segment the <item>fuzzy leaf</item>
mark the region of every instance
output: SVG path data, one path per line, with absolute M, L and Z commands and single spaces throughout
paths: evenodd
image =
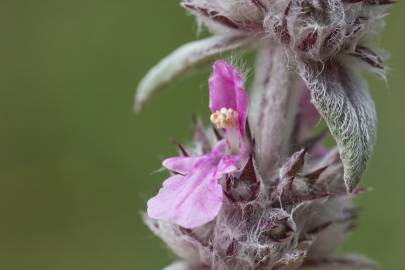
M 337 143 L 342 161 L 344 166 L 344 180 L 348 192 L 352 192 L 365 169 L 373 148 L 376 138 L 376 114 L 374 104 L 368 92 L 367 86 L 360 78 L 356 72 L 338 62 L 331 61 L 323 64 L 312 62 L 303 64 L 299 66 L 301 76 L 305 80 L 307 85 L 311 92 L 312 101 L 326 122 Z
M 164 268 L 163 270 L 210 270 L 206 267 L 202 266 L 198 266 L 190 264 L 186 262 L 176 262 Z
M 328 258 L 317 261 L 308 261 L 304 263 L 304 266 L 299 270 L 329 270 L 338 269 L 342 270 L 347 269 L 347 270 L 358 269 L 376 269 L 376 264 L 372 261 L 367 258 L 360 256 L 354 255 L 349 256 L 333 258 Z
M 279 262 L 279 265 L 276 265 L 274 269 L 277 270 L 301 270 L 301 266 L 307 254 L 307 250 L 309 249 L 312 244 L 312 240 L 305 240 L 297 244 L 297 248 L 284 255 Z
M 263 23 L 266 7 L 264 4 L 252 1 L 227 1 L 226 3 L 223 1 L 201 0 L 185 0 L 181 2 L 181 6 L 183 7 L 196 17 L 202 19 L 207 24 L 208 28 L 212 28 L 212 23 L 217 24 L 224 28 L 225 31 L 237 31 L 246 32 L 252 34 L 253 32 L 260 33 L 264 32 Z
M 207 66 L 213 58 L 219 54 L 224 53 L 246 46 L 249 42 L 249 38 L 242 36 L 214 36 L 209 38 L 189 43 L 182 46 L 174 51 L 152 68 L 149 71 L 139 84 L 138 87 L 135 98 L 135 110 L 137 111 L 141 110 L 145 102 L 155 93 L 177 79 L 181 78 L 192 73 L 200 70 Z

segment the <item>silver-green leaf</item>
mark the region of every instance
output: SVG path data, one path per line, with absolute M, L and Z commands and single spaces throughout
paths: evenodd
M 179 261 L 180 262 L 176 262 L 164 268 L 163 270 L 209 270 L 209 268 L 208 267 L 200 266 L 193 264 L 185 262 Z
M 374 104 L 368 92 L 366 83 L 362 80 L 357 72 L 349 67 L 337 61 L 330 61 L 325 63 L 313 62 L 302 63 L 299 67 L 300 74 L 306 83 L 311 92 L 312 102 L 325 120 L 329 128 L 337 143 L 344 168 L 344 180 L 348 192 L 352 192 L 358 183 L 362 175 L 365 170 L 376 140 L 376 114 Z
M 145 102 L 154 94 L 165 87 L 172 82 L 180 78 L 201 70 L 207 66 L 214 57 L 222 53 L 226 53 L 239 48 L 247 46 L 251 40 L 244 36 L 237 36 L 231 35 L 229 36 L 215 36 L 205 39 L 188 43 L 180 47 L 163 59 L 155 66 L 149 70 L 149 71 L 139 84 L 135 96 L 135 110 L 137 111 L 141 110 Z
M 343 257 L 337 257 L 325 258 L 321 260 L 317 261 L 309 261 L 299 270 L 329 270 L 338 269 L 343 270 L 366 269 L 372 270 L 373 269 L 377 269 L 376 263 L 365 257 L 357 255 L 348 255 Z

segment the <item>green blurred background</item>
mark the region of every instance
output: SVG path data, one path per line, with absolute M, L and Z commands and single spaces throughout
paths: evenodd
M 192 113 L 205 114 L 207 104 L 206 73 L 179 83 L 153 100 L 142 114 L 136 115 L 131 112 L 135 87 L 146 71 L 162 57 L 181 44 L 196 38 L 194 20 L 179 7 L 178 0 L 163 1 L 131 0 L 48 0 L 0 0 L 0 211 L 0 269 L 15 270 L 64 270 L 94 270 L 160 269 L 173 259 L 160 241 L 154 238 L 141 222 L 140 212 L 145 208 L 146 199 L 156 192 L 166 174 L 152 174 L 160 165 L 161 157 L 175 153 L 170 140 L 188 141 Z M 381 42 L 391 53 L 388 88 L 382 81 L 371 80 L 372 93 L 375 98 L 379 115 L 379 139 L 375 155 L 363 183 L 374 188 L 373 192 L 363 195 L 357 202 L 364 209 L 359 228 L 345 244 L 344 249 L 363 253 L 379 261 L 385 270 L 404 269 L 405 239 L 405 187 L 404 170 L 405 135 L 403 79 L 405 75 L 404 28 L 405 19 L 401 13 L 405 8 L 403 1 L 393 7 Z

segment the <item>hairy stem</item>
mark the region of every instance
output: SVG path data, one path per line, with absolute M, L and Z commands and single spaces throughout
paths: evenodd
M 258 57 L 258 61 L 256 69 L 256 75 L 253 98 L 251 108 L 256 109 L 252 113 L 252 119 L 256 128 L 254 131 L 256 142 L 256 158 L 262 175 L 267 183 L 276 176 L 277 170 L 289 154 L 291 132 L 293 131 L 295 117 L 297 112 L 298 93 L 297 76 L 295 72 L 289 69 L 288 64 L 288 60 L 282 48 L 278 47 L 271 48 L 265 47 L 260 50 Z

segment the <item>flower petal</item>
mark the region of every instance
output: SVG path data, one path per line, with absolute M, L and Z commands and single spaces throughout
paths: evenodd
M 173 157 L 165 159 L 162 164 L 164 167 L 173 172 L 179 173 L 184 175 L 195 169 L 195 168 L 199 162 L 203 161 L 203 157 L 182 157 L 178 156 L 180 157 Z
M 180 47 L 158 63 L 158 64 L 151 69 L 139 84 L 135 98 L 135 110 L 137 111 L 141 110 L 145 102 L 154 94 L 172 82 L 189 74 L 203 69 L 212 59 L 212 58 L 221 53 L 225 53 L 245 46 L 250 42 L 249 38 L 238 36 L 231 36 L 215 36 L 202 40 L 191 42 Z
M 300 130 L 305 129 L 309 129 L 313 128 L 316 123 L 320 120 L 320 115 L 319 113 L 311 101 L 311 95 L 309 90 L 306 86 L 305 83 L 302 82 L 300 87 L 301 91 L 299 103 L 300 108 L 299 113 L 299 118 Z
M 211 156 L 215 155 L 217 156 L 221 156 L 225 155 L 225 153 L 227 149 L 227 143 L 225 139 L 218 141 L 213 147 L 211 151 Z
M 236 171 L 238 169 L 237 166 L 238 163 L 240 159 L 240 157 L 227 155 L 228 156 L 225 156 L 220 160 L 218 165 L 217 168 L 216 176 L 219 178 L 226 174 L 229 174 Z
M 318 159 L 322 158 L 327 155 L 328 151 L 329 152 L 328 148 L 327 148 L 321 144 L 316 144 L 312 150 L 311 149 L 311 154 L 313 158 Z
M 222 206 L 222 189 L 215 177 L 215 168 L 211 168 L 204 166 L 197 169 L 192 173 L 186 176 L 176 175 L 171 177 L 165 181 L 157 196 L 148 201 L 148 214 L 151 218 L 158 219 L 169 220 L 185 228 L 194 228 L 207 223 L 215 218 Z
M 304 140 L 308 138 L 311 133 L 311 129 L 318 123 L 320 119 L 320 115 L 319 113 L 311 101 L 311 95 L 309 90 L 303 81 L 300 86 L 301 91 L 299 103 L 299 113 L 298 117 L 299 133 L 299 140 Z M 321 158 L 329 151 L 323 144 L 323 140 L 320 140 L 313 145 L 311 151 L 311 156 L 316 159 Z
M 213 65 L 213 71 L 209 80 L 209 90 L 210 102 L 209 106 L 212 112 L 218 111 L 222 108 L 229 108 L 237 111 L 239 126 L 241 134 L 244 134 L 246 122 L 248 106 L 248 97 L 244 88 L 244 82 L 242 78 L 238 73 L 235 67 L 232 66 L 223 60 L 217 60 Z
M 344 179 L 346 187 L 349 192 L 353 191 L 366 167 L 374 146 L 376 138 L 376 114 L 374 104 L 368 92 L 367 87 L 356 72 L 348 67 L 338 62 L 328 62 L 324 64 L 312 62 L 300 65 L 300 73 L 310 90 L 314 104 L 326 122 L 337 143 L 344 167 Z

